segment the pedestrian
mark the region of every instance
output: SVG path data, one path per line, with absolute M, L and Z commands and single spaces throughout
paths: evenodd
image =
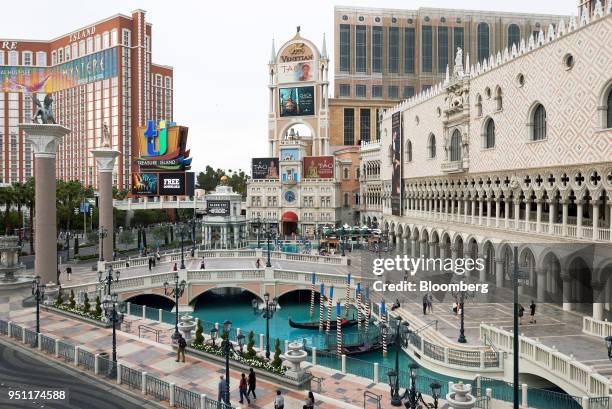
M 455 315 L 456 316 L 457 316 L 458 310 L 458 305 L 456 301 L 457 300 L 455 300 L 452 305 L 452 310 Z
M 56 282 L 58 286 L 60 283 L 60 278 L 61 272 L 59 268 L 57 270 L 57 282 Z
M 200 269 L 203 270 L 205 269 L 205 264 L 204 260 L 202 260 L 200 265 Z
M 248 386 L 247 397 L 252 393 L 254 399 L 258 399 L 255 393 L 256 385 L 256 375 L 253 368 L 250 368 L 248 379 Z
M 247 381 L 245 373 L 242 373 L 239 385 L 239 390 L 240 398 L 239 403 L 243 404 L 244 402 L 244 398 L 246 398 L 248 404 L 250 405 L 250 400 L 248 396 L 247 389 Z
M 519 325 L 522 325 L 522 318 L 524 314 L 524 308 L 521 303 L 520 305 L 519 303 L 518 310 Z
M 179 337 L 177 341 L 178 348 L 177 349 L 177 357 L 176 362 L 179 362 L 182 354 L 182 362 L 185 363 L 185 349 L 187 345 L 185 338 L 180 334 L 179 333 Z
M 277 390 L 276 392 L 276 396 L 274 400 L 274 409 L 284 409 L 284 398 L 282 395 L 280 390 Z
M 428 298 L 426 293 L 423 297 L 422 301 L 423 309 L 423 315 L 426 315 L 427 313 L 427 306 Z
M 112 257 L 114 262 L 116 259 L 116 251 L 113 251 Z
M 531 300 L 530 309 L 530 323 L 536 323 L 535 313 L 536 311 L 536 305 L 534 301 L 535 300 Z
M 220 378 L 218 385 L 218 401 L 230 404 L 227 400 L 227 395 L 226 391 L 227 389 L 227 385 L 226 383 L 223 375 L 221 375 Z
M 71 282 L 71 278 L 72 270 L 70 266 L 69 265 L 66 269 L 66 274 L 69 282 L 70 280 Z
M 260 260 L 259 257 L 256 261 L 256 268 L 258 268 L 259 270 L 260 266 Z
M 431 293 L 428 294 L 427 303 L 427 309 L 430 314 L 433 314 L 433 294 Z
M 314 395 L 312 391 L 309 391 L 307 397 L 303 406 L 303 409 L 314 409 L 315 402 Z
M 177 263 L 174 263 L 173 270 L 173 271 L 177 271 Z
M 150 271 L 152 270 L 152 266 L 153 262 L 151 258 L 149 256 L 148 261 L 148 267 Z

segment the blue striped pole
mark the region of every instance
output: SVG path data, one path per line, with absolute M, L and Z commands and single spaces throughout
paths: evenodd
M 381 309 L 380 311 L 382 323 L 381 325 L 385 326 L 387 321 L 386 316 L 385 305 L 385 301 L 383 300 L 381 304 Z M 387 343 L 386 332 L 388 331 L 381 331 L 382 333 L 383 354 L 383 358 L 387 356 Z
M 319 327 L 319 331 L 322 331 L 323 327 L 324 311 L 325 288 L 324 283 L 321 283 L 320 288 L 320 295 L 319 304 L 320 308 Z
M 329 334 L 331 326 L 332 305 L 333 295 L 333 291 L 334 287 L 332 286 L 330 289 L 330 295 L 328 299 L 327 318 L 326 334 Z
M 358 333 L 360 333 L 361 329 L 362 314 L 362 310 L 361 289 L 361 283 L 357 283 L 356 295 L 357 301 L 357 319 Z
M 315 273 L 312 274 L 311 288 L 311 292 L 310 309 L 310 318 L 311 320 L 314 312 L 315 288 L 315 286 L 316 278 Z
M 340 303 L 338 300 L 336 307 L 336 312 L 337 318 L 336 316 L 337 324 L 337 354 L 339 358 L 342 354 L 342 343 L 341 322 L 341 308 Z
M 345 313 L 346 317 L 348 317 L 349 311 L 350 288 L 351 280 L 351 275 L 352 274 L 348 273 L 346 287 L 345 306 Z
M 371 314 L 371 309 L 369 295 L 369 287 L 365 287 L 365 306 L 366 310 L 365 323 L 365 334 L 367 340 L 367 335 L 368 333 Z

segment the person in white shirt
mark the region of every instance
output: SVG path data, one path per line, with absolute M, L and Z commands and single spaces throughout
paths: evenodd
M 277 394 L 274 401 L 274 409 L 284 409 L 284 398 L 281 394 L 281 390 L 277 390 L 276 394 Z

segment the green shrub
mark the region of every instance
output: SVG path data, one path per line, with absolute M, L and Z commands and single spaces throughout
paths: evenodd
M 275 344 L 274 356 L 273 360 L 271 364 L 274 368 L 280 368 L 282 365 L 282 360 L 280 356 L 281 354 L 280 341 L 281 340 L 277 338 Z
M 197 324 L 196 329 L 194 343 L 197 344 L 204 344 L 203 328 L 200 320 L 197 320 Z
M 100 296 L 98 296 L 100 295 L 96 296 L 95 305 L 95 314 L 99 316 L 103 315 L 102 314 L 102 310 Z
M 64 301 L 63 298 L 63 291 L 61 287 L 60 287 L 55 301 L 55 305 L 62 305 Z
M 70 308 L 75 308 L 76 303 L 75 298 L 74 291 L 72 290 L 71 289 L 69 299 L 69 303 L 68 303 Z
M 83 300 L 83 304 L 82 308 L 84 312 L 89 313 L 90 311 L 91 306 L 89 301 L 88 294 L 85 292 Z

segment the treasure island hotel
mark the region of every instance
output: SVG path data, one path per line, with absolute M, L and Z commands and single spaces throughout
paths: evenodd
M 113 148 L 123 152 L 116 162 L 112 180 L 119 190 L 129 188 L 132 169 L 133 139 L 137 137 L 137 128 L 145 124 L 147 119 L 172 121 L 173 117 L 173 68 L 168 66 L 153 64 L 151 55 L 152 27 L 146 20 L 145 10 L 134 10 L 130 16 L 118 14 L 50 40 L 22 40 L 0 39 L 0 184 L 23 181 L 33 175 L 33 150 L 17 124 L 29 121 L 36 107 L 30 95 L 37 95 L 42 102 L 46 93 L 53 93 L 56 121 L 72 130 L 60 144 L 57 154 L 57 176 L 65 180 L 75 179 L 95 187 L 97 183 L 96 165 L 90 150 L 101 145 L 104 126 L 108 128 Z

